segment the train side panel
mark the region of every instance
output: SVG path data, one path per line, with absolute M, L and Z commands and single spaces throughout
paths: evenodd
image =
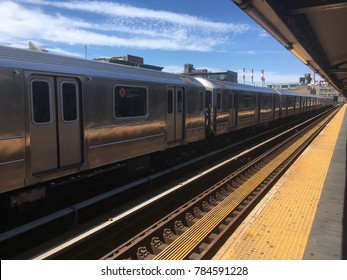
M 214 121 L 214 131 L 215 135 L 219 135 L 227 133 L 230 131 L 230 111 L 232 104 L 231 95 L 228 90 L 220 89 L 214 89 L 213 92 L 213 112 L 215 120 Z
M 295 101 L 295 115 L 297 115 L 301 113 L 302 111 L 302 96 L 296 96 Z
M 204 116 L 205 108 L 205 92 L 204 88 L 191 87 L 187 87 L 186 90 L 185 101 L 186 99 L 185 122 L 184 143 L 190 143 L 196 141 L 203 140 L 205 137 L 205 114 Z
M 25 150 L 25 119 L 24 97 L 23 74 L 21 70 L 7 69 L 0 68 L 0 179 L 0 192 L 3 193 L 23 186 L 26 171 Z
M 268 122 L 274 119 L 274 95 L 272 94 L 261 94 L 263 93 L 259 94 L 259 122 L 262 123 Z
M 237 95 L 236 91 L 235 91 L 228 89 L 223 91 L 222 99 L 222 104 L 223 112 L 226 116 L 227 126 L 226 133 L 230 132 L 236 129 L 236 119 L 235 114 L 236 116 L 235 103 L 235 99 Z
M 165 86 L 161 84 L 147 83 L 146 82 L 93 78 L 92 81 L 86 82 L 84 93 L 85 97 L 84 101 L 86 144 L 86 160 L 89 168 L 94 168 L 99 166 L 121 161 L 153 152 L 165 149 L 165 117 L 164 113 L 165 109 Z
M 273 98 L 274 98 L 273 104 L 274 110 L 274 120 L 276 120 L 280 118 L 280 113 L 281 109 L 280 107 L 281 101 L 281 97 L 279 93 L 275 93 Z
M 235 88 L 235 84 L 228 82 L 213 80 L 209 80 L 202 78 L 195 78 L 204 86 L 206 90 L 204 99 L 205 101 L 204 107 L 206 112 L 206 124 L 210 133 L 214 135 L 218 135 L 228 133 L 231 131 L 236 130 L 236 108 L 237 104 L 235 104 L 237 96 L 237 92 Z
M 148 158 L 151 153 L 188 143 L 204 139 L 206 131 L 210 135 L 216 135 L 268 122 L 274 119 L 288 117 L 305 111 L 318 109 L 331 104 L 333 100 L 289 92 L 278 94 L 269 89 L 183 76 L 74 58 L 68 58 L 50 54 L 4 47 L 0 47 L 1 66 L 0 75 L 0 193 L 23 189 L 26 201 L 38 200 L 44 194 L 44 184 L 38 186 L 38 192 L 34 193 L 34 187 L 24 191 L 24 187 L 109 164 L 123 162 L 136 161 L 139 157 Z M 21 194 L 12 200 L 14 204 L 22 204 L 15 201 Z
M 296 96 L 295 96 L 289 95 L 291 96 L 287 96 L 287 112 L 286 116 L 291 116 L 295 114 L 295 108 L 296 100 Z
M 25 185 L 30 185 L 81 171 L 84 164 L 83 110 L 82 106 L 83 102 L 81 87 L 81 77 L 40 71 L 29 71 L 25 70 L 25 78 L 23 82 L 26 99 L 25 106 L 26 144 L 26 176 Z
M 237 128 L 240 129 L 247 127 L 252 126 L 258 123 L 259 114 L 259 110 L 258 106 L 259 102 L 258 100 L 259 96 L 259 93 L 253 92 L 239 91 L 238 93 L 237 112 Z

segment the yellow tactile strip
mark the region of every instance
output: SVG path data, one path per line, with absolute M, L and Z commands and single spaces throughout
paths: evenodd
M 216 255 L 213 259 L 270 259 L 277 260 L 284 259 L 288 260 L 293 259 L 303 259 L 304 253 L 320 196 L 342 122 L 346 109 L 346 104 L 338 113 L 335 117 L 299 158 L 296 162 L 284 175 L 279 182 L 275 185 L 270 193 L 266 195 L 258 207 L 251 212 L 247 218 Z
M 164 250 L 155 257 L 155 259 L 164 259 L 168 260 L 179 259 L 185 259 L 202 240 L 220 223 L 226 218 L 228 214 L 244 200 L 249 193 L 250 193 L 264 180 L 286 159 L 306 141 L 318 128 L 316 127 L 302 137 L 267 165 L 250 179 L 243 184 L 220 203 L 200 219 L 192 226 L 174 241 Z

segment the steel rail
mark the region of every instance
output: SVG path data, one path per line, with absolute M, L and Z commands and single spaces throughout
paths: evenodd
M 291 163 L 309 144 L 336 112 L 335 112 L 318 123 L 314 123 L 314 127 L 303 135 L 302 131 L 287 139 L 249 164 L 236 174 L 231 175 L 214 186 L 205 194 L 182 207 L 133 239 L 105 255 L 102 259 L 122 259 L 126 258 L 139 259 L 203 259 L 210 258 L 214 251 L 232 230 L 240 223 L 240 219 L 247 213 L 273 184 L 277 177 L 281 176 Z M 135 256 L 133 246 L 137 247 Z M 160 237 L 160 232 L 163 232 L 163 237 Z

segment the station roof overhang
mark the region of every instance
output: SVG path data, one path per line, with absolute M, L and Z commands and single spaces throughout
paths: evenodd
M 284 46 L 316 73 L 317 73 L 346 97 L 347 95 L 347 1 L 343 0 L 337 0 L 333 1 L 327 0 L 285 0 L 281 1 L 275 0 L 232 0 L 236 5 L 252 18 Z

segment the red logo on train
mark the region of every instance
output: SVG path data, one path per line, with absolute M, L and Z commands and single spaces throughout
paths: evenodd
M 124 97 L 126 93 L 126 90 L 122 87 L 119 91 L 119 95 L 122 97 Z

